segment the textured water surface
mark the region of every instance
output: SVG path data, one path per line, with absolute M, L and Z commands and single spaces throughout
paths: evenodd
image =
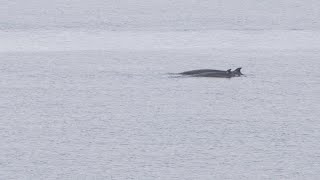
M 0 0 L 0 180 L 69 180 L 129 180 L 218 180 L 277 179 L 320 180 L 320 122 L 320 71 L 320 0 L 248 0 L 244 1 L 230 0 L 83 0 Z M 228 79 L 214 78 L 177 77 L 171 74 L 194 69 L 207 68 L 226 70 L 242 67 L 245 76 Z
M 123 52 L 109 51 L 48 52 L 3 53 L 0 56 L 1 67 L 0 112 L 1 116 L 0 147 L 1 152 L 0 161 L 1 167 L 0 176 L 5 179 L 206 179 L 319 179 L 320 146 L 318 129 L 320 77 L 318 70 L 320 51 L 294 51 L 290 50 L 274 51 L 263 50 L 259 51 L 230 50 L 192 51 L 162 51 L 127 51 Z M 168 73 L 200 68 L 228 69 L 242 66 L 246 77 L 226 79 L 216 78 L 172 78 Z

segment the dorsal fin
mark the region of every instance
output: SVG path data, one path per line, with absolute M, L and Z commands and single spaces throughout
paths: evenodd
M 234 70 L 238 75 L 243 75 L 241 72 L 241 67 L 238 68 Z

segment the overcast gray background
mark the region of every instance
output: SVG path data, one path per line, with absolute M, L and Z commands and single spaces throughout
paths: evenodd
M 283 0 L 279 1 L 271 0 L 246 0 L 242 1 L 230 0 L 134 0 L 91 0 L 89 1 L 79 0 L 0 0 L 0 24 L 1 28 L 60 28 L 66 27 L 79 28 L 88 28 L 93 29 L 98 28 L 112 30 L 143 30 L 147 29 L 160 30 L 207 29 L 309 29 L 320 29 L 320 24 L 319 20 L 320 14 L 319 10 L 320 2 L 316 0 Z

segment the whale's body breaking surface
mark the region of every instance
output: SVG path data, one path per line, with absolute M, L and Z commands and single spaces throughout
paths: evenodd
M 183 75 L 185 75 L 193 77 L 213 77 L 226 78 L 237 77 L 243 75 L 241 72 L 241 68 L 240 67 L 231 72 L 231 69 L 225 70 L 227 71 L 221 70 L 207 69 L 203 69 L 187 71 L 178 74 Z
M 194 75 L 202 73 L 204 73 L 217 72 L 215 73 L 227 72 L 222 70 L 207 69 L 198 69 L 200 70 L 196 70 L 186 71 L 178 74 L 185 75 Z
M 203 73 L 192 75 L 192 77 L 210 77 L 225 78 L 230 78 L 234 76 L 230 73 L 225 73 L 209 72 L 205 72 L 207 73 Z

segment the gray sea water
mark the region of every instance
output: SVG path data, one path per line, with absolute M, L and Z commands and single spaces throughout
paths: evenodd
M 89 0 L 0 0 L 0 180 L 177 180 L 243 180 L 272 179 L 320 180 L 320 93 L 320 1 L 314 0 L 247 0 L 243 1 L 231 0 Z M 177 77 L 171 74 L 189 70 L 207 68 L 226 70 L 241 67 L 245 76 L 228 79 L 214 78 Z
M 121 51 L 36 52 L 0 53 L 1 70 L 0 109 L 1 118 L 0 145 L 0 178 L 5 179 L 205 179 L 315 179 L 320 178 L 319 108 L 320 74 L 318 70 L 320 51 L 312 50 L 299 51 L 287 50 L 276 51 L 217 50 L 205 51 L 164 50 L 160 51 Z M 241 65 L 246 76 L 228 79 L 214 78 L 177 78 L 167 74 L 197 68 L 212 67 L 220 69 L 236 68 Z

